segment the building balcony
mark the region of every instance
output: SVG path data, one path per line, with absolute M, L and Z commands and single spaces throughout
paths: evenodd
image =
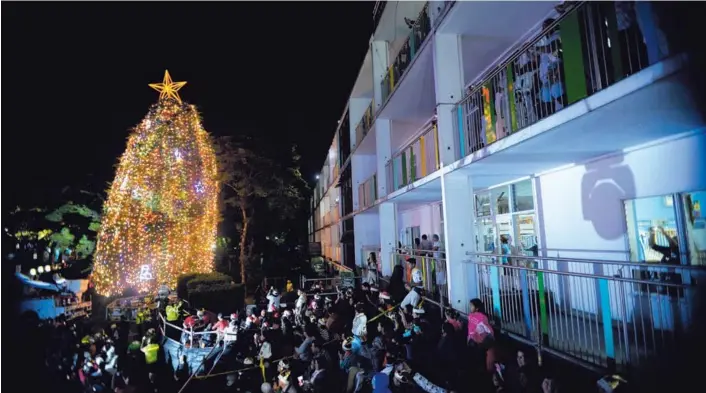
M 356 146 L 359 146 L 363 140 L 370 130 L 372 126 L 374 119 L 375 112 L 374 101 L 371 101 L 368 107 L 364 113 L 362 118 L 356 127 Z
M 414 23 L 414 25 L 409 34 L 409 36 L 395 57 L 393 62 L 389 67 L 386 76 L 381 82 L 382 104 L 383 108 L 387 100 L 398 85 L 400 80 L 407 70 L 415 57 L 420 51 L 421 46 L 430 34 L 431 30 L 431 24 L 428 12 L 428 3 L 424 7 Z
M 388 183 L 387 190 L 391 193 L 417 181 L 436 171 L 440 168 L 438 137 L 438 133 L 435 121 L 431 122 L 421 135 L 395 155 L 386 165 Z
M 373 175 L 360 185 L 358 190 L 359 194 L 359 201 L 360 209 L 365 209 L 373 206 L 375 202 L 378 198 L 377 191 L 377 174 L 373 174 Z
M 566 109 L 576 103 L 616 84 L 665 58 L 668 53 L 656 45 L 648 45 L 644 34 L 657 35 L 652 31 L 642 32 L 649 23 L 637 2 L 629 14 L 634 23 L 624 30 L 619 30 L 618 21 L 622 16 L 617 14 L 614 2 L 607 3 L 584 3 L 566 12 L 513 54 L 493 67 L 486 75 L 472 85 L 467 95 L 456 107 L 456 128 L 459 140 L 457 159 L 479 151 Z

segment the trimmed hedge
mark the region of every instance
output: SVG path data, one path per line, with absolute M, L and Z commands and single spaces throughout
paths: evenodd
M 203 308 L 218 312 L 231 312 L 242 309 L 244 302 L 244 287 L 240 284 L 235 284 L 230 276 L 219 273 L 191 273 L 180 276 L 177 282 L 177 294 L 180 298 L 188 300 L 191 306 L 198 309 Z

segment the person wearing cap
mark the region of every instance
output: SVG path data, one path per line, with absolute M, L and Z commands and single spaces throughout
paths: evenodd
M 386 311 L 388 307 L 386 306 L 390 305 L 391 299 L 391 298 L 390 294 L 386 291 L 381 291 L 378 297 L 378 303 L 379 305 L 378 310 L 382 311 Z
M 417 269 L 414 272 L 412 276 L 412 281 L 414 285 L 407 294 L 400 305 L 400 308 L 404 309 L 406 306 L 410 305 L 413 307 L 417 307 L 421 303 L 423 290 L 422 283 L 423 283 L 421 271 Z
M 203 309 L 202 309 L 198 311 L 197 315 L 201 320 L 203 324 L 207 330 L 211 327 L 216 323 L 218 319 L 216 314 L 210 311 Z
M 200 318 L 196 315 L 189 315 L 184 319 L 183 324 L 182 343 L 184 344 L 187 342 L 191 341 L 191 337 L 193 332 L 199 330 L 202 326 L 202 322 Z
M 225 319 L 222 313 L 217 314 L 217 322 L 212 326 L 211 330 L 215 330 L 217 333 L 217 341 L 221 341 L 223 338 L 225 329 L 229 326 L 229 322 Z

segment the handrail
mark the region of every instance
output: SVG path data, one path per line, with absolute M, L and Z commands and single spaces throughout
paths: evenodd
M 658 282 L 647 280 L 634 279 L 616 276 L 599 276 L 577 272 L 565 272 L 561 271 L 528 267 L 523 266 L 505 265 L 494 263 L 490 263 L 475 261 L 463 261 L 466 263 L 471 263 L 477 265 L 506 269 L 539 273 L 546 273 L 571 277 L 577 277 L 595 279 L 602 279 L 614 281 L 648 285 L 657 285 L 670 287 L 685 288 L 693 287 L 696 285 L 681 283 L 679 284 L 666 281 L 660 281 Z
M 200 364 L 199 365 L 193 372 L 178 392 L 178 393 L 182 393 L 186 388 L 193 378 L 194 378 L 201 368 L 205 363 L 206 359 L 211 355 L 217 346 L 214 346 L 209 352 L 206 356 L 203 357 Z
M 369 207 L 373 205 L 378 198 L 377 185 L 377 173 L 373 173 L 371 176 L 364 181 L 358 186 L 359 204 L 361 209 Z
M 493 63 L 477 78 L 473 80 L 466 94 L 454 107 L 454 125 L 459 147 L 455 153 L 457 159 L 461 159 L 562 110 L 669 56 L 668 50 L 660 48 L 653 50 L 643 48 L 644 40 L 640 36 L 622 43 L 617 37 L 619 16 L 614 9 L 602 9 L 595 3 L 584 1 L 569 5 L 552 21 L 523 45 L 509 49 L 501 60 Z M 604 58 L 613 58 L 613 63 L 607 64 Z
M 442 253 L 446 251 L 440 250 L 436 251 L 432 250 L 423 250 L 411 248 L 393 248 L 393 252 L 401 256 L 424 256 L 426 255 L 417 254 L 413 254 L 416 253 L 431 253 L 438 252 Z M 445 258 L 434 258 L 436 259 L 445 260 Z M 414 253 L 412 254 L 408 254 L 409 251 L 413 252 Z
M 393 155 L 386 163 L 388 192 L 393 192 L 407 185 L 425 177 L 433 173 L 440 168 L 440 160 L 438 134 L 436 123 L 433 118 L 421 129 L 421 133 L 414 139 Z
M 483 84 L 499 74 L 510 64 L 519 59 L 520 56 L 535 45 L 540 40 L 549 32 L 556 28 L 561 22 L 583 5 L 587 1 L 581 1 L 573 4 L 569 3 L 567 9 L 558 17 L 547 28 L 543 28 L 537 35 L 530 39 L 524 44 L 515 50 L 515 52 L 504 60 L 498 62 L 496 66 L 491 65 L 486 73 L 480 75 L 471 82 L 469 92 L 458 104 L 467 101 L 472 95 L 472 93 L 477 92 Z
M 533 260 L 560 262 L 578 263 L 631 266 L 645 268 L 645 267 L 656 268 L 666 268 L 690 270 L 699 270 L 706 271 L 706 267 L 702 266 L 656 264 L 652 263 L 625 261 L 605 260 L 574 258 L 558 257 L 530 256 L 522 254 L 507 254 L 485 253 L 467 251 L 466 256 L 476 256 L 502 258 L 535 259 Z
M 410 33 L 398 51 L 393 57 L 394 61 L 389 65 L 385 76 L 381 82 L 382 92 L 383 92 L 381 105 L 384 106 L 393 92 L 399 84 L 399 80 L 403 77 L 417 54 L 416 51 L 426 40 L 431 32 L 431 27 L 429 21 L 429 2 L 426 2 L 415 20 L 415 24 L 410 31 Z M 421 37 L 418 44 L 416 42 L 410 42 L 412 37 L 417 38 L 418 32 Z M 403 64 L 402 62 L 402 55 L 409 56 Z

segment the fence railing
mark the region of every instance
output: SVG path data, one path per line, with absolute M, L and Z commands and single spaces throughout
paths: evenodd
M 377 185 L 377 174 L 374 174 L 364 182 L 358 186 L 359 204 L 360 209 L 368 208 L 373 205 L 378 198 Z
M 396 87 L 414 58 L 419 52 L 421 46 L 431 32 L 431 25 L 428 13 L 429 4 L 427 2 L 414 23 L 407 39 L 404 43 L 395 57 L 394 62 L 390 65 L 384 78 L 381 82 L 382 104 L 384 105 L 389 97 Z
M 371 128 L 373 123 L 375 112 L 374 99 L 370 103 L 356 127 L 356 145 L 358 147 Z
M 412 252 L 402 249 L 397 249 L 392 254 L 390 260 L 393 265 L 392 271 L 395 265 L 400 265 L 404 268 L 403 281 L 408 284 L 412 285 L 412 268 L 409 262 L 412 257 L 416 261 L 416 269 L 421 270 L 423 281 L 423 285 L 428 297 L 444 304 L 448 298 L 447 272 L 446 267 L 446 259 L 441 257 L 444 251 L 424 251 L 416 250 Z
M 547 117 L 578 101 L 604 89 L 662 59 L 669 54 L 663 35 L 657 26 L 648 2 L 585 2 L 567 10 L 557 21 L 547 20 L 541 33 L 471 86 L 469 93 L 455 108 L 455 123 L 459 145 L 458 158 L 462 158 Z
M 392 157 L 392 159 L 386 164 L 387 176 L 387 188 L 388 192 L 393 192 L 415 181 L 423 178 L 439 169 L 440 167 L 438 136 L 437 125 L 433 122 L 425 132 L 410 144 Z
M 194 341 L 196 340 L 199 345 L 205 346 L 206 342 L 202 340 L 203 336 L 210 335 L 216 335 L 216 331 L 193 331 L 193 329 L 185 329 L 167 321 L 161 313 L 157 313 L 159 322 L 161 322 L 159 326 L 162 336 L 171 338 L 175 335 L 168 333 L 168 328 L 178 332 L 177 334 L 180 338 L 180 343 L 185 346 L 188 342 L 189 348 L 194 348 Z M 211 344 L 215 343 L 215 341 Z
M 503 330 L 579 360 L 602 367 L 611 366 L 638 365 L 648 359 L 665 357 L 667 352 L 674 351 L 680 338 L 693 319 L 693 301 L 696 289 L 695 278 L 702 270 L 686 266 L 562 258 L 550 258 L 473 253 L 468 263 L 475 272 L 479 297 L 486 306 L 486 311 Z
M 431 25 L 435 27 L 439 25 L 443 19 L 443 17 L 449 8 L 450 8 L 454 5 L 455 1 L 439 1 L 430 3 L 428 12 Z M 432 5 L 437 5 L 433 9 Z

